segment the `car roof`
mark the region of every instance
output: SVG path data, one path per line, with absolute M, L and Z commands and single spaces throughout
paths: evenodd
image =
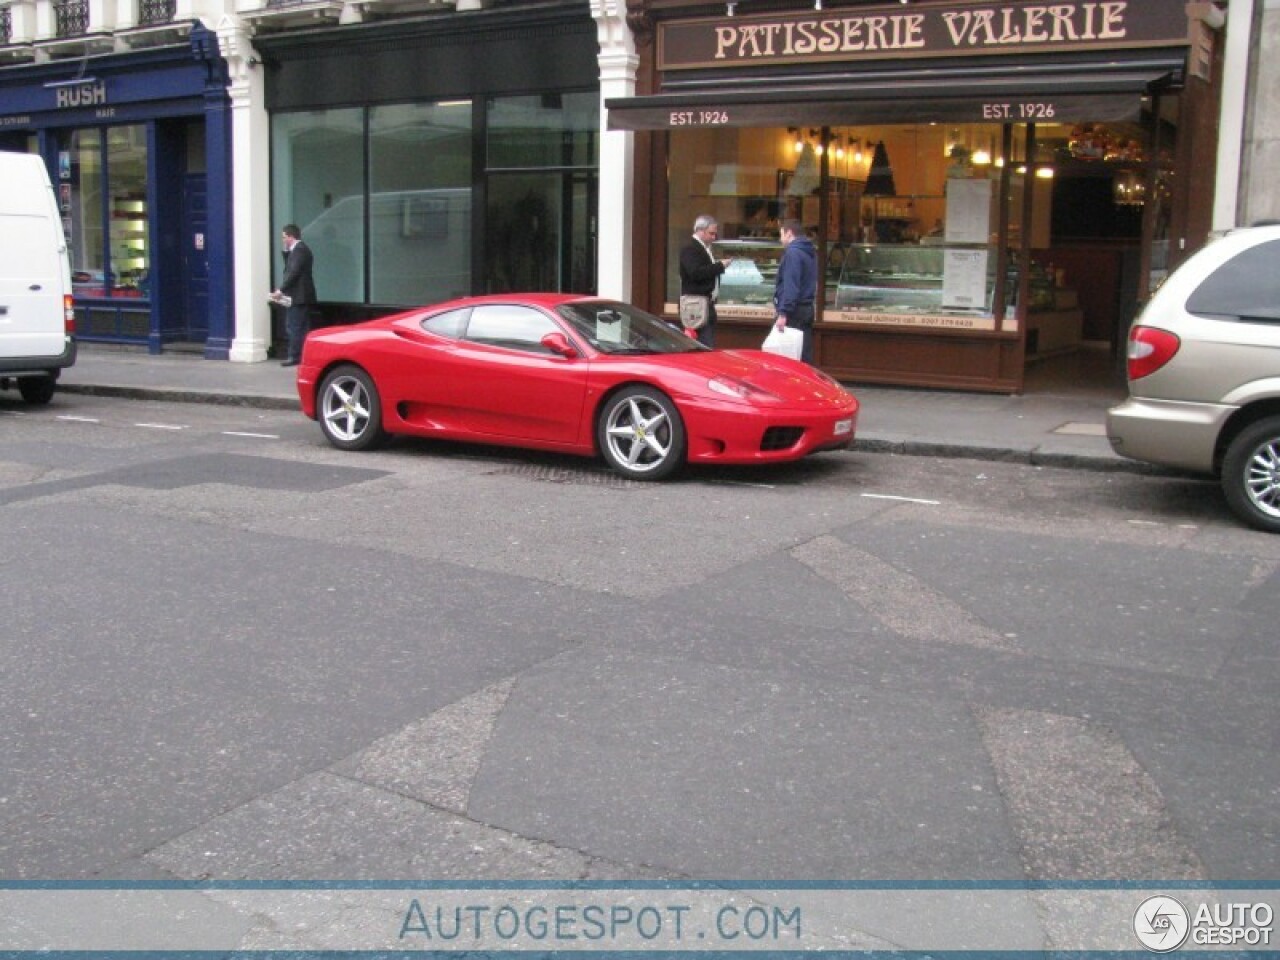
M 433 305 L 431 310 L 456 309 L 467 306 L 477 306 L 487 304 L 507 304 L 516 303 L 529 304 L 547 308 L 553 308 L 570 302 L 612 302 L 606 298 L 576 293 L 536 292 L 515 292 L 503 294 L 492 294 L 463 297 Z

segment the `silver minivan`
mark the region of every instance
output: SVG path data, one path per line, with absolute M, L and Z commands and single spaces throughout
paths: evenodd
M 1129 458 L 1219 476 L 1228 505 L 1245 523 L 1265 531 L 1280 532 L 1280 224 L 1235 230 L 1209 243 L 1175 270 L 1152 297 L 1132 328 L 1128 342 L 1129 399 L 1107 412 L 1107 434 L 1114 451 Z
M 42 158 L 32 154 L 0 152 L 0 388 L 15 385 L 28 403 L 47 403 L 52 398 L 61 370 L 74 364 L 76 353 L 72 291 L 67 248 L 59 208 Z

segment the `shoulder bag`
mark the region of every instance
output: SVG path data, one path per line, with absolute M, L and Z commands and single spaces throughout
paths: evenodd
M 683 327 L 688 330 L 697 330 L 706 325 L 710 309 L 708 296 L 703 295 L 680 295 L 679 310 L 680 321 Z

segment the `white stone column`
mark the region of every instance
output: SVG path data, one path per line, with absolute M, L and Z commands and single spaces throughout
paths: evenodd
M 249 28 L 231 15 L 224 16 L 217 28 L 221 52 L 228 64 L 230 77 L 228 92 L 231 99 L 233 260 L 234 290 L 233 294 L 234 332 L 228 359 L 236 363 L 265 361 L 271 341 L 271 317 L 266 297 L 271 288 L 271 258 L 274 248 L 270 216 L 270 129 L 265 104 L 265 76 L 249 38 Z
M 600 296 L 629 301 L 632 293 L 632 237 L 634 169 L 634 135 L 626 131 L 608 131 L 604 101 L 611 98 L 628 97 L 635 95 L 638 62 L 633 36 L 625 18 L 626 0 L 591 0 L 592 14 L 597 23 L 601 88 L 600 118 L 601 138 L 599 176 L 597 287 Z
M 1243 175 L 1243 221 L 1252 222 L 1262 219 L 1280 219 L 1280 190 L 1276 187 L 1274 173 L 1280 160 L 1280 0 L 1254 0 L 1254 22 L 1256 33 L 1252 46 L 1254 61 L 1247 125 L 1248 143 Z
M 1241 183 L 1245 152 L 1246 112 L 1253 24 L 1254 0 L 1230 0 L 1227 19 L 1219 120 L 1219 133 L 1212 228 L 1216 233 L 1238 226 L 1242 207 L 1247 205 L 1240 202 Z M 1261 104 L 1254 102 L 1255 109 Z

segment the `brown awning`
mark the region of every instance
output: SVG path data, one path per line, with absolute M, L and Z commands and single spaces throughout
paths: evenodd
M 800 126 L 943 122 L 1035 122 L 1039 123 L 1114 122 L 1139 119 L 1144 94 L 1181 85 L 1185 56 L 1120 61 L 989 66 L 815 74 L 789 78 L 754 76 L 722 83 L 705 76 L 665 83 L 661 94 L 607 100 L 608 128 L 615 130 L 676 129 L 695 126 Z

